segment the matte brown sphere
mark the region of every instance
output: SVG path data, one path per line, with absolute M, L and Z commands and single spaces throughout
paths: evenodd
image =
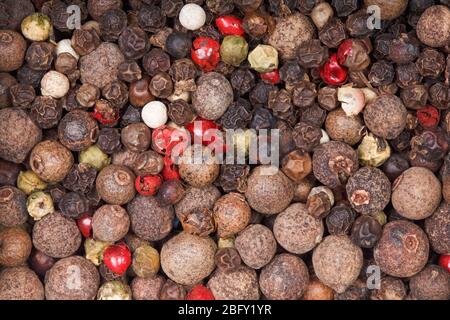
M 0 110 L 0 158 L 16 163 L 20 163 L 24 161 L 27 156 L 32 149 L 42 138 L 42 130 L 33 122 L 29 116 L 24 110 L 12 108 L 5 108 Z
M 424 219 L 432 215 L 441 202 L 441 183 L 433 173 L 433 172 L 426 168 L 420 167 L 411 167 L 402 173 L 393 183 L 391 200 L 394 208 L 403 217 L 413 220 L 419 220 Z
M 18 189 L 12 186 L 4 186 L 0 188 L 0 225 L 4 226 L 9 227 L 17 226 L 23 224 L 27 221 L 28 215 L 26 204 L 26 197 L 25 193 Z
M 411 222 L 405 220 L 391 221 L 384 226 L 382 235 L 374 250 L 374 255 L 375 261 L 382 271 L 394 277 L 410 277 L 418 273 L 426 265 L 429 254 L 429 243 L 426 235 L 420 227 Z
M 11 30 L 0 30 L 0 72 L 8 72 L 13 71 L 19 69 L 22 65 L 24 61 L 25 53 L 27 48 L 27 44 L 25 40 L 21 34 L 15 31 Z
M 435 5 L 426 9 L 422 14 L 418 20 L 416 28 L 417 36 L 421 42 L 428 46 L 433 47 L 442 47 L 446 46 L 450 44 L 450 10 L 447 6 L 441 5 Z
M 334 300 L 334 291 L 329 287 L 322 283 L 319 279 L 315 278 L 309 280 L 309 282 L 304 294 L 302 298 L 302 300 Z
M 361 249 L 354 244 L 348 236 L 344 235 L 330 235 L 325 238 L 314 251 L 313 254 L 312 260 L 315 273 L 322 282 L 333 289 L 338 293 L 343 293 L 358 277 L 363 264 L 363 253 Z
M 399 97 L 389 94 L 385 94 L 379 96 L 372 102 L 367 105 L 364 110 L 364 121 L 366 126 L 373 134 L 386 139 L 394 139 L 402 132 L 406 125 L 407 111 L 402 101 Z
M 294 203 L 278 215 L 275 220 L 273 228 L 274 235 L 279 244 L 288 251 L 295 254 L 303 254 L 311 250 L 322 241 L 322 237 L 324 232 L 324 228 L 322 220 L 315 218 L 309 214 L 305 204 L 301 203 Z
M 231 192 L 218 199 L 215 204 L 213 209 L 214 219 L 217 225 L 217 232 L 219 237 L 229 237 L 243 230 L 249 223 L 251 214 L 251 210 L 244 196 L 238 193 Z
M 185 193 L 184 197 L 175 205 L 175 212 L 178 218 L 179 218 L 190 212 L 204 208 L 212 210 L 214 205 L 216 201 L 220 198 L 221 194 L 217 187 L 213 185 L 208 186 L 203 188 L 187 187 Z
M 59 212 L 54 212 L 45 216 L 40 220 L 36 222 L 33 228 L 32 237 L 34 247 L 43 252 L 50 257 L 59 258 L 67 257 L 75 253 L 81 245 L 81 234 L 76 223 L 73 219 L 64 216 Z
M 14 267 L 4 269 L 0 273 L 0 300 L 44 300 L 44 287 L 36 274 L 30 269 L 24 266 Z
M 138 300 L 159 300 L 160 292 L 162 287 L 165 282 L 164 278 L 159 275 L 155 275 L 157 276 L 143 278 L 141 277 L 137 277 L 133 278 L 130 286 L 132 291 L 133 299 Z
M 31 238 L 27 232 L 20 228 L 14 227 L 16 228 L 7 228 L 0 232 L 0 265 L 8 267 L 12 267 L 21 265 L 25 263 L 29 256 L 31 252 L 32 246 Z
M 270 166 L 263 165 L 255 168 L 252 172 L 247 181 L 247 189 L 245 193 L 246 198 L 250 206 L 255 210 L 260 213 L 269 215 L 278 213 L 284 210 L 290 203 L 294 196 L 294 184 L 282 171 Z
M 380 288 L 373 290 L 370 299 L 373 300 L 405 300 L 407 292 L 405 285 L 401 279 L 387 276 L 382 278 L 380 284 Z
M 342 108 L 338 108 L 328 113 L 325 123 L 325 127 L 326 131 L 332 140 L 340 141 L 352 145 L 356 144 L 362 139 L 363 133 L 363 128 L 364 128 L 362 120 L 359 115 L 355 115 L 347 116 Z
M 235 240 L 235 246 L 243 262 L 248 266 L 254 269 L 260 269 L 269 263 L 276 253 L 277 245 L 275 238 L 271 230 L 265 226 L 260 224 L 252 224 L 239 233 Z
M 365 0 L 364 3 L 366 7 L 374 5 L 379 7 L 380 11 L 380 18 L 383 20 L 392 20 L 400 16 L 404 12 L 408 5 L 408 0 Z
M 436 253 L 441 254 L 450 254 L 450 205 L 445 202 L 442 202 L 438 209 L 429 217 L 425 221 L 425 232 L 427 233 L 431 246 Z
M 190 185 L 199 188 L 205 187 L 215 181 L 220 172 L 220 166 L 217 160 L 210 154 L 211 150 L 202 146 L 200 150 L 195 147 L 188 147 L 183 153 L 179 160 L 179 173 L 182 179 Z M 198 160 L 196 154 L 198 153 L 199 155 Z
M 79 256 L 71 256 L 57 261 L 53 267 L 47 272 L 45 279 L 45 296 L 47 300 L 93 300 L 96 296 L 100 281 L 100 277 L 96 267 L 91 261 Z
M 414 298 L 421 300 L 450 300 L 450 274 L 446 270 L 439 266 L 435 265 L 429 265 L 421 271 L 410 279 L 409 286 L 410 286 L 411 294 Z
M 137 123 L 133 123 L 127 126 L 121 130 L 121 141 L 124 146 L 128 149 L 134 152 L 142 152 L 148 149 L 150 145 L 152 140 L 151 135 L 151 131 L 142 121 Z
M 178 283 L 184 285 L 193 285 L 199 282 L 211 274 L 214 269 L 214 258 L 217 247 L 213 240 L 208 237 L 201 237 L 182 232 L 164 243 L 161 252 L 161 266 L 164 272 L 169 278 Z
M 260 296 L 258 278 L 255 270 L 245 266 L 242 266 L 232 271 L 225 271 L 217 269 L 210 278 L 207 284 L 207 286 L 213 294 L 216 300 L 258 300 Z
M 81 151 L 87 148 L 96 142 L 99 134 L 99 128 L 96 122 L 89 112 L 81 110 L 73 110 L 64 116 L 59 123 L 58 128 L 58 137 L 60 141 L 64 146 L 73 151 Z
M 271 300 L 298 300 L 302 296 L 306 289 L 309 281 L 309 275 L 307 267 L 303 260 L 296 256 L 291 254 L 279 254 L 269 264 L 262 269 L 259 279 L 260 288 L 265 297 Z
M 139 237 L 145 240 L 152 241 L 157 241 L 162 239 L 168 235 L 172 229 L 174 215 L 172 206 L 161 207 L 155 197 L 151 196 L 145 196 L 137 195 L 127 206 L 127 210 L 130 217 L 131 225 L 131 230 Z
M 34 147 L 30 155 L 30 166 L 33 171 L 37 175 L 44 181 L 52 183 L 61 182 L 68 174 L 74 162 L 73 154 L 59 142 L 51 140 L 47 140 L 39 143 Z
M 126 204 L 134 198 L 135 194 L 135 175 L 130 169 L 122 165 L 110 165 L 101 170 L 97 177 L 96 184 L 96 188 L 99 195 L 104 201 L 110 204 L 121 205 Z
M 92 225 L 93 235 L 95 239 L 106 242 L 114 242 L 118 241 L 124 237 L 128 232 L 130 225 L 130 220 L 128 214 L 126 210 L 120 206 L 116 205 L 104 205 L 99 208 L 95 211 L 92 221 Z

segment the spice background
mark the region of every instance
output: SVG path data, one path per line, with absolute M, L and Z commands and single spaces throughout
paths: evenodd
M 0 0 L 0 300 L 433 300 L 450 300 L 450 1 L 444 0 Z M 211 152 L 241 151 L 248 156 L 250 138 L 260 129 L 279 130 L 277 171 L 260 158 L 258 164 L 220 164 Z M 187 162 L 195 146 L 183 146 L 180 161 L 175 164 L 171 156 L 180 145 L 183 135 L 192 137 L 206 156 L 203 164 Z M 239 130 L 232 137 L 207 135 L 210 130 Z M 268 148 L 276 142 L 257 137 L 261 148 Z

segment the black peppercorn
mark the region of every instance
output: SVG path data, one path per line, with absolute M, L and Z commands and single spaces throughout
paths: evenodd
M 166 73 L 164 72 L 160 72 L 156 74 L 155 74 L 150 81 L 149 85 L 149 89 L 152 95 L 156 97 L 161 98 L 163 99 L 168 97 L 172 94 L 174 86 L 170 76 Z
M 76 53 L 82 56 L 87 55 L 96 49 L 100 45 L 101 41 L 97 32 L 93 29 L 76 29 L 72 35 L 71 44 Z
M 35 91 L 33 87 L 31 85 L 23 84 L 14 84 L 16 85 L 12 85 L 9 89 L 11 100 L 11 102 L 14 107 L 23 108 L 29 108 L 31 104 L 36 97 Z
M 126 27 L 127 23 L 127 15 L 123 10 L 119 9 L 112 9 L 107 11 L 100 17 L 99 21 L 99 25 L 101 33 L 102 38 L 106 41 L 117 41 L 117 40 L 122 32 Z
M 141 9 L 139 10 L 138 15 L 138 22 L 140 27 L 144 30 L 148 32 L 155 32 L 159 29 L 163 27 L 166 21 L 166 16 L 161 12 L 161 8 L 157 6 L 153 5 L 143 5 Z
M 142 72 L 141 68 L 137 62 L 135 61 L 125 61 L 119 65 L 118 72 L 118 78 L 123 81 L 130 83 L 141 79 L 142 77 Z
M 34 70 L 43 71 L 49 70 L 52 64 L 54 58 L 55 52 L 55 47 L 51 43 L 45 42 L 33 42 L 28 48 L 25 57 L 26 62 L 27 62 L 29 67 Z
M 81 110 L 75 110 L 68 113 L 63 117 L 58 126 L 58 137 L 62 144 L 73 151 L 80 151 L 92 145 L 97 140 L 99 129 L 96 121 L 91 116 L 89 113 Z
M 178 32 L 173 32 L 167 37 L 165 45 L 165 50 L 173 57 L 177 59 L 185 58 L 186 56 L 190 54 L 191 48 L 191 41 L 186 33 Z
M 81 217 L 82 214 L 88 212 L 89 208 L 89 203 L 86 197 L 76 192 L 69 192 L 64 195 L 60 200 L 58 204 L 59 208 L 61 212 L 64 216 L 77 219 Z
M 347 38 L 345 27 L 342 21 L 336 18 L 330 18 L 323 28 L 319 30 L 319 40 L 329 48 L 334 48 L 338 47 L 341 42 Z
M 255 78 L 253 74 L 249 69 L 239 68 L 235 70 L 231 74 L 230 78 L 230 82 L 233 88 L 240 96 L 244 95 L 250 91 L 255 85 Z
M 169 55 L 162 50 L 158 48 L 154 48 L 144 55 L 142 62 L 143 67 L 146 72 L 151 76 L 155 75 L 159 72 L 167 72 L 170 67 L 170 59 Z
M 120 109 L 127 103 L 129 95 L 128 89 L 127 85 L 119 80 L 113 80 L 106 85 L 102 89 L 102 93 L 103 97 L 109 101 L 115 109 Z
M 94 185 L 95 180 L 97 173 L 96 169 L 85 163 L 74 164 L 70 170 L 63 182 L 63 186 L 68 189 L 74 192 L 80 192 L 85 194 L 91 190 Z M 54 198 L 55 202 L 60 202 L 56 201 Z
M 124 55 L 126 59 L 136 60 L 142 58 L 146 52 L 150 49 L 150 45 L 148 37 L 146 33 L 141 28 L 137 27 L 126 27 L 120 35 L 118 41 L 119 46 Z
M 33 102 L 30 111 L 30 117 L 38 124 L 40 128 L 45 129 L 56 127 L 58 123 L 62 116 L 62 108 L 60 104 L 54 98 L 47 96 L 38 96 Z
M 382 228 L 378 221 L 374 218 L 368 215 L 364 215 L 357 218 L 354 223 L 352 228 L 351 237 L 352 241 L 357 245 L 363 248 L 373 248 L 381 236 Z
M 248 101 L 241 98 L 231 104 L 219 120 L 218 123 L 225 129 L 242 129 L 246 128 L 250 121 L 252 116 L 250 104 Z

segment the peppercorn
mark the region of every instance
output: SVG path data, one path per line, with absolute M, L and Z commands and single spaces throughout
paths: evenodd
M 162 286 L 160 290 L 159 297 L 160 300 L 185 300 L 186 298 L 186 291 L 182 285 L 175 282 L 169 279 L 162 285 Z
M 105 249 L 111 245 L 111 243 L 105 242 L 91 238 L 87 238 L 84 242 L 84 247 L 85 255 L 86 259 L 92 262 L 95 266 L 99 266 L 102 262 L 103 260 L 103 256 Z
M 149 89 L 152 95 L 159 98 L 166 98 L 170 96 L 173 92 L 173 83 L 169 74 L 162 72 L 160 72 L 155 75 L 154 75 L 149 84 Z
M 111 160 L 106 153 L 104 153 L 97 145 L 93 145 L 88 148 L 84 150 L 79 153 L 79 157 L 78 159 L 80 164 L 83 163 L 92 167 L 99 171 L 103 169 L 105 167 L 109 165 Z
M 220 246 L 215 255 L 215 263 L 217 270 L 221 270 L 225 272 L 232 272 L 238 269 L 241 265 L 241 259 L 240 255 L 237 250 L 233 247 L 220 248 Z
M 213 185 L 210 185 L 203 188 L 198 188 L 190 186 L 186 188 L 185 194 L 183 198 L 175 205 L 175 212 L 178 218 L 179 218 L 188 213 L 195 210 L 205 208 L 212 210 L 215 203 L 220 197 L 221 195 L 220 191 Z
M 425 221 L 425 232 L 427 233 L 431 246 L 436 253 L 443 254 L 450 252 L 450 242 L 448 241 L 450 237 L 446 231 L 450 225 L 449 212 L 450 207 L 445 203 L 447 202 L 442 202 L 435 212 L 429 217 Z
M 98 175 L 96 181 L 96 188 L 99 195 L 104 201 L 110 204 L 122 205 L 130 201 L 135 195 L 135 190 L 134 186 L 135 176 L 131 170 L 124 166 L 120 165 L 116 165 L 109 165 L 102 169 Z
M 406 170 L 410 167 L 408 160 L 406 159 L 402 156 L 398 154 L 393 154 L 386 160 L 387 161 L 383 164 L 382 169 L 385 174 L 389 179 L 392 182 Z
M 133 278 L 131 282 L 131 287 L 133 299 L 138 300 L 159 300 L 160 292 L 162 287 L 164 283 L 164 279 L 161 275 L 156 275 L 156 276 L 144 278 L 138 277 Z
M 334 204 L 334 196 L 332 191 L 328 187 L 320 186 L 312 188 L 307 198 L 306 205 L 307 210 L 309 214 L 318 219 L 324 218 L 329 212 L 331 208 Z
M 208 148 L 203 146 L 198 146 L 199 148 L 190 145 L 183 153 L 179 160 L 179 172 L 182 179 L 192 186 L 201 188 L 211 184 L 218 176 L 220 167 L 216 159 Z
M 5 300 L 44 300 L 44 287 L 36 274 L 32 270 L 25 266 L 17 266 L 19 267 L 6 268 L 0 272 L 0 299 Z
M 30 117 L 38 124 L 40 128 L 44 129 L 48 129 L 56 127 L 62 116 L 62 108 L 60 104 L 58 104 L 57 100 L 47 96 L 39 96 L 32 102 L 30 113 Z
M 345 26 L 341 20 L 337 18 L 333 17 L 328 20 L 328 21 L 319 31 L 318 35 L 320 40 L 323 44 L 329 48 L 337 48 L 340 44 L 343 41 L 347 38 L 347 34 L 345 28 Z
M 24 59 L 27 46 L 26 42 L 22 35 L 14 31 L 10 30 L 0 30 L 0 62 L 0 72 L 8 72 L 13 71 L 18 69 L 22 66 Z
M 54 258 L 48 256 L 42 252 L 36 249 L 34 249 L 31 253 L 30 257 L 29 258 L 29 263 L 32 270 L 42 277 L 45 277 L 46 272 L 53 266 L 55 262 Z
M 47 188 L 47 184 L 43 181 L 32 171 L 21 171 L 17 179 L 17 186 L 19 189 L 27 194 L 31 194 L 32 192 L 37 191 L 43 190 Z
M 166 40 L 165 47 L 166 51 L 173 57 L 177 59 L 185 58 L 189 54 L 191 50 L 191 41 L 186 33 L 178 32 L 173 32 L 168 36 Z
M 220 50 L 220 54 L 222 61 L 229 64 L 237 67 L 247 58 L 248 50 L 248 45 L 244 38 L 240 36 L 236 35 L 229 35 L 224 38 L 221 45 Z
M 46 215 L 54 212 L 55 211 L 54 207 L 53 200 L 50 194 L 41 191 L 37 191 L 32 193 L 27 200 L 27 210 L 30 216 L 34 218 L 35 221 L 39 220 Z
M 207 286 L 213 294 L 216 300 L 256 300 L 260 297 L 257 273 L 252 269 L 245 266 L 242 266 L 233 271 L 216 270 L 210 278 L 207 284 Z
M 429 265 L 422 270 L 422 271 L 415 275 L 410 279 L 410 285 L 411 295 L 415 298 L 421 300 L 448 300 L 450 297 L 450 277 L 448 273 L 442 267 L 435 265 Z
M 129 228 L 130 223 L 128 215 L 126 211 L 121 207 L 117 205 L 104 205 L 98 209 L 97 209 L 93 217 L 92 224 L 93 234 L 94 238 L 102 241 L 109 242 L 114 242 L 118 241 L 124 237 L 127 233 Z
M 0 185 L 14 185 L 18 179 L 18 176 L 23 172 L 19 170 L 22 168 L 19 164 L 17 164 L 1 159 L 0 160 Z
M 259 45 L 248 54 L 248 60 L 251 66 L 255 71 L 260 72 L 269 72 L 274 70 L 278 68 L 278 54 L 277 50 L 273 47 L 268 45 Z
M 380 9 L 380 18 L 384 20 L 392 20 L 398 17 L 404 12 L 408 5 L 408 1 L 403 0 L 394 2 L 382 0 L 364 0 L 364 3 L 366 7 L 374 5 L 379 7 Z
M 166 123 L 168 119 L 167 112 L 167 108 L 165 104 L 159 101 L 151 101 L 145 105 L 142 111 L 141 115 L 142 119 L 147 126 L 153 129 L 160 127 Z
M 97 300 L 132 300 L 132 295 L 131 288 L 126 284 L 121 281 L 115 280 L 111 280 L 113 281 L 108 281 L 102 284 L 99 289 L 97 295 Z
M 138 80 L 142 79 L 142 72 L 141 68 L 136 61 L 124 61 L 119 65 L 118 70 L 118 78 L 123 81 L 130 83 L 132 83 Z
M 0 264 L 6 267 L 10 267 L 19 266 L 25 263 L 30 255 L 32 247 L 31 239 L 27 232 L 20 228 L 14 227 L 16 228 L 7 228 L 1 231 L 0 232 L 0 243 L 2 243 L 0 250 Z
M 433 5 L 425 10 L 420 17 L 417 23 L 416 29 L 417 35 L 420 41 L 428 46 L 433 47 L 442 47 L 448 44 L 450 40 L 449 29 L 450 31 L 450 26 L 448 22 L 450 19 L 450 10 L 447 6 L 441 5 Z M 436 24 L 437 21 L 441 22 L 443 23 Z
M 400 279 L 387 276 L 382 278 L 380 284 L 380 288 L 373 290 L 370 299 L 373 300 L 404 300 L 406 296 L 406 288 L 404 284 L 401 279 Z
M 374 257 L 377 265 L 380 267 L 381 271 L 395 277 L 410 277 L 418 273 L 424 267 L 427 262 L 429 254 L 429 243 L 426 235 L 420 227 L 406 220 L 391 221 L 385 225 L 380 239 L 374 249 Z

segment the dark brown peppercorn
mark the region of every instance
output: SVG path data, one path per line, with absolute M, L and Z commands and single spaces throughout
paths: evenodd
M 25 57 L 26 62 L 27 62 L 29 67 L 34 70 L 43 71 L 49 70 L 52 64 L 54 58 L 55 52 L 55 47 L 51 43 L 45 42 L 33 42 L 28 48 Z
M 425 48 L 420 54 L 419 58 L 417 59 L 416 64 L 420 73 L 424 77 L 429 77 L 435 79 L 439 77 L 444 70 L 445 64 L 445 59 L 444 54 L 434 49 L 430 48 Z
M 138 277 L 133 278 L 131 283 L 131 287 L 133 295 L 133 299 L 138 300 L 159 300 L 161 288 L 165 282 L 164 278 L 160 275 L 156 275 L 156 276 L 144 278 Z
M 44 300 L 44 287 L 36 274 L 32 270 L 25 266 L 21 266 L 17 267 L 7 268 L 0 272 L 0 300 Z
M 30 117 L 38 124 L 40 128 L 45 129 L 56 127 L 62 115 L 62 108 L 60 104 L 56 100 L 51 97 L 47 96 L 38 96 L 33 102 L 30 111 Z
M 388 56 L 390 60 L 397 64 L 404 64 L 412 62 L 418 57 L 419 53 L 419 45 L 420 45 L 418 40 L 408 35 L 409 34 L 401 33 L 398 38 L 392 40 L 390 43 Z
M 30 256 L 29 263 L 34 272 L 36 272 L 39 276 L 44 277 L 46 273 L 54 264 L 56 262 L 55 259 L 36 249 L 34 249 Z
M 416 65 L 416 64 L 412 63 L 402 64 L 397 66 L 396 71 L 396 84 L 401 88 L 406 88 L 412 85 L 418 84 L 421 82 L 422 78 Z
M 152 95 L 159 98 L 166 98 L 170 96 L 172 94 L 173 90 L 173 84 L 171 78 L 168 73 L 162 72 L 160 72 L 155 75 L 152 78 L 149 84 L 149 89 Z
M 9 185 L 13 185 L 16 183 L 21 167 L 21 165 L 17 164 L 1 159 L 0 160 L 0 186 Z
M 101 41 L 97 32 L 93 29 L 76 29 L 73 33 L 71 41 L 71 44 L 76 53 L 82 56 L 87 55 L 92 52 L 100 45 Z
M 280 79 L 286 83 L 286 85 L 291 86 L 295 84 L 295 83 L 304 79 L 305 72 L 300 66 L 296 60 L 289 60 L 283 64 L 279 70 Z
M 317 99 L 320 106 L 324 109 L 328 111 L 330 111 L 336 108 L 338 103 L 337 96 L 337 89 L 332 87 L 323 87 L 319 89 Z
M 368 79 L 373 86 L 377 87 L 389 84 L 393 82 L 395 74 L 395 70 L 393 65 L 385 60 L 380 60 L 373 63 L 371 67 L 368 75 Z
M 312 125 L 306 122 L 300 122 L 293 128 L 293 137 L 295 144 L 297 148 L 301 148 L 308 152 L 312 151 L 316 147 L 320 144 L 320 140 L 322 137 L 322 132 L 320 128 Z
M 382 228 L 378 221 L 374 218 L 368 215 L 364 215 L 357 218 L 353 225 L 351 234 L 351 238 L 353 242 L 357 245 L 362 248 L 373 248 L 381 236 Z
M 130 150 L 136 152 L 140 152 L 144 151 L 148 149 L 151 143 L 151 131 L 144 123 L 140 122 L 138 123 L 133 123 L 122 129 L 121 138 L 122 144 Z
M 27 46 L 26 42 L 22 35 L 14 31 L 10 30 L 0 30 L 0 72 L 8 72 L 13 71 L 18 69 L 22 66 L 24 59 Z
M 227 192 L 234 191 L 245 192 L 247 185 L 247 179 L 250 169 L 250 167 L 246 165 L 232 164 L 225 164 L 221 166 L 221 173 L 218 180 L 220 185 L 226 193 Z
M 160 291 L 159 298 L 161 300 L 185 300 L 186 294 L 186 292 L 182 285 L 178 284 L 173 281 L 169 279 L 162 286 Z
M 102 96 L 106 99 L 111 103 L 113 107 L 117 109 L 121 109 L 128 101 L 129 94 L 127 85 L 119 80 L 113 80 L 106 85 L 102 89 Z
M 92 222 L 93 235 L 95 239 L 106 242 L 114 242 L 118 241 L 124 237 L 127 233 L 130 225 L 129 217 L 125 209 L 117 205 L 104 205 L 98 209 L 97 209 L 93 217 Z
M 129 100 L 132 105 L 136 107 L 143 107 L 149 102 L 154 100 L 154 96 L 151 93 L 149 89 L 149 85 L 150 79 L 146 77 L 131 83 L 129 89 Z
M 136 61 L 125 61 L 119 65 L 118 74 L 118 78 L 123 81 L 130 83 L 142 79 L 142 71 L 139 65 Z
M 450 108 L 450 87 L 441 82 L 437 82 L 429 88 L 429 99 L 433 106 L 437 107 L 439 109 L 446 109 Z
M 144 30 L 148 32 L 153 32 L 153 33 L 157 31 L 165 25 L 166 20 L 166 16 L 162 14 L 160 7 L 152 5 L 143 5 L 141 9 L 139 10 L 138 15 L 138 22 L 140 27 Z
M 350 37 L 359 38 L 370 36 L 374 32 L 373 28 L 369 27 L 367 22 L 371 17 L 369 13 L 368 13 L 366 9 L 362 9 L 348 16 L 345 23 L 348 34 L 349 33 Z
M 183 100 L 177 100 L 173 102 L 171 102 L 168 106 L 168 115 L 169 119 L 178 125 L 181 126 L 185 125 L 193 121 L 195 116 L 194 110 L 193 110 L 192 106 Z
M 150 49 L 150 45 L 148 37 L 144 30 L 138 27 L 128 27 L 121 33 L 118 42 L 120 48 L 124 55 L 126 59 L 136 60 L 142 58 L 146 52 Z
M 197 70 L 192 60 L 186 58 L 184 59 L 179 59 L 174 61 L 170 67 L 169 72 L 169 74 L 172 78 L 174 82 L 176 82 L 186 80 L 194 79 L 197 73 Z
M 158 48 L 154 48 L 144 55 L 142 62 L 143 67 L 147 73 L 151 76 L 155 75 L 159 72 L 167 72 L 170 67 L 170 59 L 169 55 L 162 50 Z
M 13 30 L 19 28 L 21 23 L 23 19 L 29 15 L 33 14 L 35 11 L 33 4 L 30 0 L 19 1 L 11 0 L 4 0 L 0 5 L 0 7 L 2 14 L 0 17 L 0 27 L 2 28 L 9 29 Z
M 99 133 L 98 139 L 96 145 L 103 151 L 108 154 L 111 154 L 117 151 L 119 151 L 122 145 L 121 142 L 121 135 L 119 134 L 119 130 L 115 128 L 102 128 Z
M 176 17 L 183 6 L 183 1 L 181 0 L 162 0 L 161 3 L 161 8 L 164 15 L 170 18 Z
M 77 68 L 78 61 L 77 60 L 72 54 L 66 52 L 62 52 L 64 53 L 59 54 L 55 62 L 55 70 L 66 75 L 69 75 L 73 73 Z
M 96 181 L 96 189 L 102 199 L 109 204 L 113 204 L 122 205 L 130 201 L 135 195 L 135 189 L 134 185 L 135 181 L 135 176 L 131 170 L 124 166 L 120 165 L 113 165 L 106 166 L 98 175 Z
M 9 88 L 12 106 L 14 107 L 21 108 L 29 108 L 36 96 L 34 88 L 30 85 L 24 84 L 15 84 Z
M 329 233 L 333 235 L 340 235 L 349 234 L 356 217 L 356 213 L 349 206 L 343 205 L 337 205 L 331 209 L 330 213 L 326 216 L 326 225 Z
M 82 213 L 83 214 L 89 211 L 89 203 L 87 198 L 83 195 L 76 192 L 69 192 L 64 195 L 59 201 L 58 206 L 62 214 L 67 217 L 76 219 L 81 217 Z
M 249 69 L 239 68 L 232 72 L 230 79 L 230 82 L 234 90 L 241 96 L 249 92 L 255 85 L 255 78 L 253 74 Z
M 298 62 L 302 67 L 307 68 L 319 67 L 321 65 L 328 59 L 328 48 L 321 45 L 320 40 L 316 39 L 311 39 L 301 44 L 297 50 L 297 54 Z
M 314 102 L 317 95 L 316 87 L 314 83 L 307 81 L 299 81 L 293 85 L 292 98 L 293 104 L 299 108 L 303 108 L 311 106 Z
M 5 107 L 10 105 L 11 103 L 11 97 L 10 93 L 9 88 L 16 84 L 17 84 L 17 79 L 12 76 L 8 73 L 0 73 L 0 107 Z
M 320 41 L 324 44 L 329 48 L 334 48 L 338 47 L 341 42 L 347 38 L 345 27 L 342 21 L 336 18 L 330 18 L 326 25 L 320 29 L 318 33 Z
M 94 185 L 95 180 L 97 173 L 95 169 L 88 164 L 84 163 L 81 163 L 73 165 L 63 182 L 63 186 L 68 189 L 74 192 L 79 192 L 84 194 L 90 191 Z
M 81 110 L 75 110 L 68 113 L 63 117 L 58 126 L 58 137 L 62 144 L 73 151 L 80 151 L 92 145 L 97 140 L 99 129 L 96 121 L 91 116 L 89 113 Z
M 425 221 L 425 230 L 427 234 L 430 241 L 431 246 L 436 253 L 441 254 L 447 254 L 450 250 L 450 235 L 447 231 L 449 230 L 450 226 L 450 206 L 446 202 L 442 202 L 438 209 L 429 217 Z
M 97 101 L 100 97 L 100 89 L 95 86 L 91 84 L 87 83 L 81 85 L 81 87 L 77 90 L 76 95 L 76 100 L 79 105 L 84 108 L 88 108 L 94 106 Z
M 31 252 L 32 246 L 31 239 L 28 233 L 20 228 L 16 227 L 14 228 L 7 228 L 1 231 L 0 232 L 0 265 L 7 267 L 12 267 L 21 265 L 25 263 L 29 256 Z
M 242 129 L 246 128 L 250 121 L 252 116 L 250 103 L 246 100 L 240 98 L 232 103 L 221 117 L 218 122 L 224 129 Z
M 425 106 L 428 98 L 428 92 L 427 88 L 423 85 L 413 85 L 400 90 L 400 96 L 405 106 L 409 109 L 417 110 Z
M 191 40 L 186 33 L 178 32 L 173 32 L 167 37 L 165 45 L 165 50 L 173 57 L 177 59 L 184 58 L 190 54 L 191 50 Z
M 383 165 L 382 169 L 385 174 L 389 179 L 392 182 L 406 170 L 410 167 L 409 163 L 407 159 L 401 155 L 397 153 L 391 155 Z
M 428 168 L 434 172 L 438 170 L 440 165 L 442 164 L 442 160 L 449 149 L 449 145 L 444 131 L 437 128 L 435 129 L 427 130 L 411 138 L 410 144 L 411 148 L 408 157 L 412 166 L 418 166 Z
M 216 224 L 214 220 L 213 213 L 210 209 L 206 208 L 196 209 L 184 214 L 180 217 L 180 221 L 183 227 L 184 231 L 190 234 L 205 237 L 212 233 L 216 230 Z
M 92 0 L 88 0 L 87 8 L 89 13 L 92 17 L 94 20 L 98 20 L 105 12 L 111 9 L 115 9 L 123 7 L 122 6 L 122 1 L 120 0 L 104 0 L 98 1 Z
M 164 181 L 160 188 L 159 187 L 158 193 L 156 197 L 160 206 L 162 207 L 170 205 L 174 205 L 183 199 L 185 195 L 185 189 L 183 185 L 179 180 L 175 179 Z
M 214 258 L 217 269 L 222 271 L 225 272 L 232 272 L 238 269 L 241 265 L 241 258 L 238 252 L 235 248 L 231 247 L 225 247 L 227 248 L 222 248 L 217 251 Z
M 45 73 L 45 71 L 39 71 L 31 69 L 28 65 L 24 64 L 17 72 L 16 78 L 19 83 L 30 85 L 34 88 L 36 89 L 40 87 L 40 84 L 41 80 Z
M 101 33 L 102 38 L 106 41 L 117 41 L 120 35 L 127 25 L 127 15 L 123 10 L 119 9 L 112 9 L 107 11 L 100 17 L 99 21 L 99 25 Z
M 164 162 L 163 157 L 156 152 L 152 150 L 148 150 L 139 154 L 136 158 L 133 164 L 133 170 L 137 176 L 158 175 L 156 174 L 160 173 L 164 166 Z
M 62 98 L 58 100 L 58 104 L 65 110 L 67 111 L 71 111 L 76 109 L 83 108 L 78 103 L 76 99 L 77 90 L 80 88 L 77 85 L 74 89 L 70 89 L 68 93 Z

